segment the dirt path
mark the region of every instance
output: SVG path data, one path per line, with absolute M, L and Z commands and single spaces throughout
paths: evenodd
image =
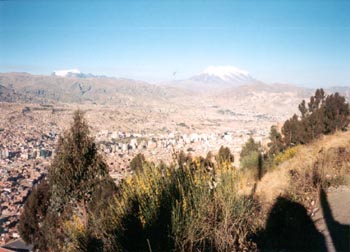
M 320 196 L 319 211 L 315 214 L 314 219 L 316 227 L 323 235 L 325 238 L 327 249 L 330 252 L 349 252 L 350 250 L 350 186 L 348 187 L 343 187 L 336 189 L 330 190 L 326 193 L 323 191 L 321 191 Z

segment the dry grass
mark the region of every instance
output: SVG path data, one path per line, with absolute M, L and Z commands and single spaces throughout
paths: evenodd
M 260 198 L 260 200 L 264 203 L 272 204 L 279 195 L 283 194 L 287 187 L 288 187 L 289 181 L 288 169 L 284 168 L 280 169 L 275 169 L 275 170 L 271 172 L 266 174 L 263 178 L 257 185 L 256 191 L 256 195 Z M 288 163 L 290 162 L 285 162 Z
M 339 183 L 346 183 L 346 179 L 349 177 L 350 163 L 350 132 L 336 132 L 334 135 L 324 136 L 310 144 L 298 147 L 298 149 L 294 157 L 282 163 L 270 172 L 265 175 L 257 185 L 256 194 L 261 200 L 263 202 L 267 204 L 273 204 L 276 198 L 281 195 L 288 193 L 298 193 L 298 189 L 303 194 L 309 190 L 308 188 L 313 173 L 316 172 L 322 181 L 330 185 L 336 185 Z M 298 178 L 291 176 L 291 172 L 297 174 Z

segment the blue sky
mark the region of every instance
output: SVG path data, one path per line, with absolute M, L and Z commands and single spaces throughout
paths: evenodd
M 27 1 L 0 1 L 0 72 L 23 71 L 38 74 L 49 74 L 55 70 L 77 68 L 84 72 L 139 79 L 154 82 L 186 78 L 200 72 L 210 65 L 232 65 L 248 71 L 256 78 L 269 83 L 276 82 L 291 83 L 308 86 L 350 85 L 350 1 L 276 1 L 174 1 L 170 0 L 158 1 Z

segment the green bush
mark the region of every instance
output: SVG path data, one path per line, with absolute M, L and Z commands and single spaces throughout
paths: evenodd
M 144 155 L 140 153 L 139 153 L 131 160 L 130 165 L 131 170 L 135 172 L 141 171 L 143 170 L 143 166 L 146 160 L 145 159 Z
M 256 169 L 258 167 L 259 163 L 259 157 L 260 153 L 256 151 L 254 151 L 245 156 L 241 159 L 241 163 L 240 164 L 242 169 L 249 169 L 253 168 Z
M 103 218 L 96 219 L 93 228 L 95 232 L 95 236 L 102 240 L 104 251 L 216 251 L 242 251 L 246 249 L 255 249 L 254 244 L 250 242 L 249 237 L 254 231 L 256 219 L 254 217 L 258 207 L 257 202 L 251 198 L 239 196 L 237 192 L 237 175 L 235 170 L 221 166 L 217 166 L 210 172 L 201 168 L 201 162 L 204 158 L 195 157 L 191 163 L 182 166 L 174 165 L 166 166 L 162 163 L 162 170 L 150 163 L 143 166 L 143 170 L 126 179 L 120 184 L 119 191 L 114 203 L 106 211 Z

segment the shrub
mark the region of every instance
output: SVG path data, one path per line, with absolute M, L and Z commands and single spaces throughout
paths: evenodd
M 166 166 L 162 163 L 162 170 L 152 164 L 147 164 L 143 167 L 143 171 L 135 174 L 122 182 L 119 187 L 119 193 L 114 202 L 106 212 L 104 218 L 95 221 L 95 233 L 102 238 L 104 245 L 104 251 L 200 251 L 238 251 L 246 249 L 254 249 L 254 245 L 250 242 L 249 237 L 256 227 L 255 223 L 256 219 L 252 218 L 257 211 L 258 205 L 256 201 L 251 198 L 239 196 L 237 192 L 237 178 L 236 171 L 219 165 L 210 171 L 201 168 L 204 159 L 195 157 L 191 163 L 186 163 L 181 166 L 173 165 Z
M 228 147 L 225 147 L 221 146 L 216 157 L 216 159 L 219 165 L 222 166 L 232 167 L 232 163 L 234 162 L 234 155 L 233 155 Z
M 261 150 L 261 144 L 254 141 L 254 140 L 251 136 L 242 148 L 240 155 L 240 158 L 241 160 L 245 157 L 250 155 L 251 153 L 256 152 L 260 152 Z
M 273 161 L 273 165 L 277 166 L 278 165 L 294 157 L 297 152 L 297 147 L 292 147 L 287 149 L 283 152 L 281 152 L 274 157 Z
M 131 170 L 135 172 L 140 171 L 144 170 L 143 169 L 143 165 L 146 160 L 145 159 L 144 155 L 140 153 L 139 153 L 131 160 L 130 165 Z
M 258 166 L 259 162 L 259 152 L 255 151 L 253 152 L 252 152 L 242 158 L 241 161 L 240 166 L 241 164 L 241 168 L 245 169 L 249 169 L 254 168 L 255 170 Z

